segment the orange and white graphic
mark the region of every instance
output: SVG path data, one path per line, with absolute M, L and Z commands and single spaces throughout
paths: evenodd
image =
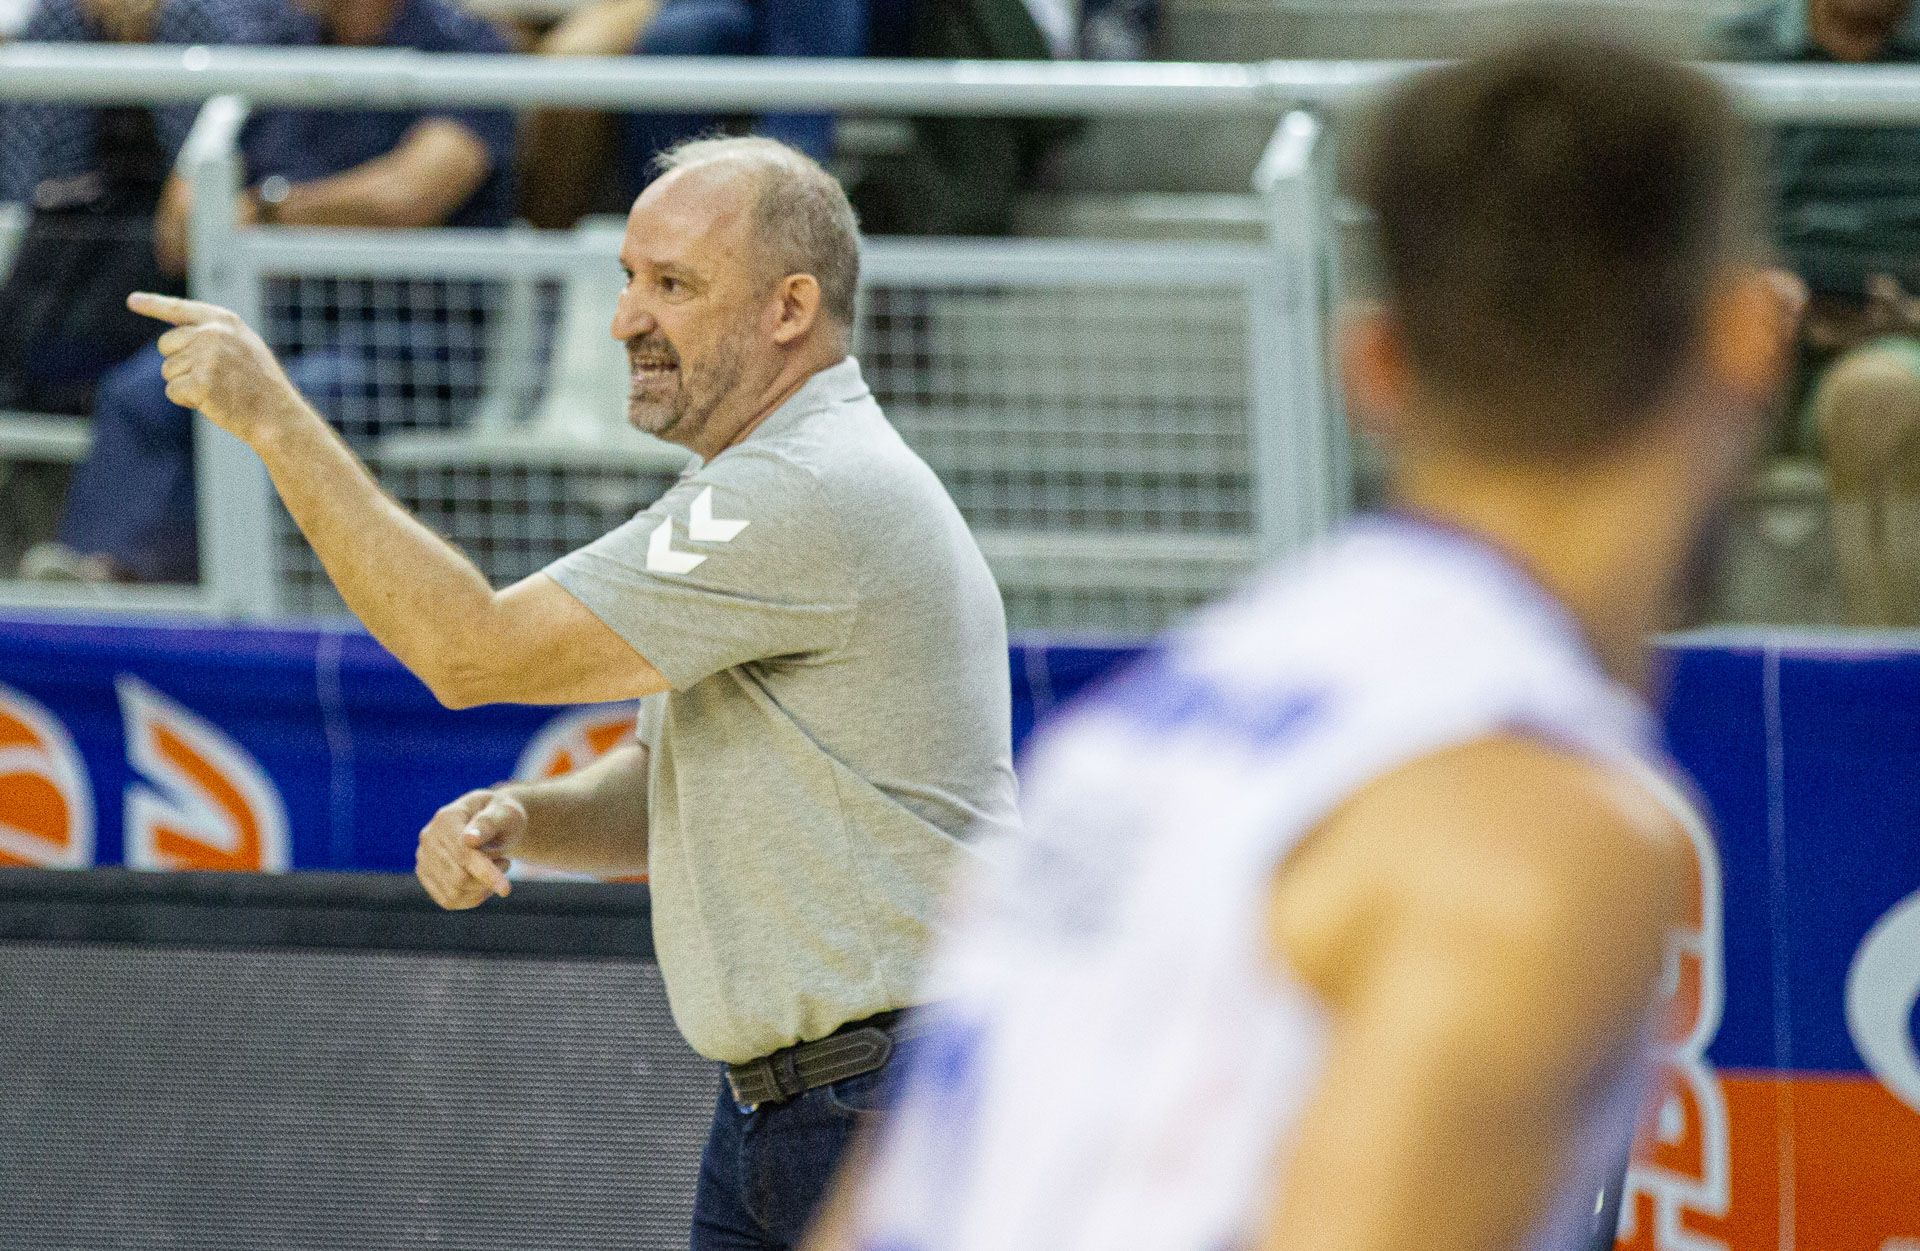
M 116 682 L 126 735 L 129 765 L 141 776 L 128 785 L 124 806 L 126 863 L 137 868 L 278 871 L 290 867 L 288 824 L 282 796 L 254 758 L 212 723 L 133 676 L 121 675 Z
M 1662 992 L 1661 1053 L 1649 1106 L 1623 1196 L 1619 1246 L 1654 1251 L 1725 1251 L 1726 1243 L 1701 1232 L 1688 1216 L 1725 1217 L 1731 1200 L 1731 1151 L 1728 1101 L 1719 1076 L 1706 1060 L 1706 1051 L 1719 1029 L 1725 996 L 1721 866 L 1716 845 L 1695 804 L 1666 779 L 1649 777 L 1648 784 L 1681 821 L 1692 849 L 1693 884 L 1687 894 L 1688 911 L 1670 945 Z
M 634 738 L 637 708 L 633 702 L 573 710 L 557 716 L 535 736 L 521 754 L 512 776 L 515 781 L 538 781 L 557 777 L 576 771 Z M 515 879 L 597 880 L 590 876 L 542 868 L 515 861 L 508 874 Z M 620 880 L 645 881 L 642 877 Z
M 517 762 L 513 775 L 515 781 L 542 780 L 570 773 L 599 758 L 634 737 L 636 709 L 631 703 L 608 706 L 596 706 L 563 713 L 550 722 L 530 741 Z
M 0 684 L 0 867 L 85 867 L 94 863 L 95 817 L 91 787 L 81 757 L 69 732 L 45 707 L 15 689 Z

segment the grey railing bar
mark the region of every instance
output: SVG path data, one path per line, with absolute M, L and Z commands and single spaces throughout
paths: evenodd
M 401 107 L 435 104 L 739 110 L 806 108 L 858 111 L 1086 116 L 1213 113 L 1279 113 L 1288 109 L 1337 107 L 1422 64 L 1417 62 L 1281 60 L 1247 64 L 693 58 L 558 58 L 429 54 L 408 50 L 83 45 L 18 43 L 0 46 L 0 99 L 70 100 L 90 103 L 195 101 L 231 92 L 259 106 L 302 105 Z M 1732 87 L 1750 113 L 1762 119 L 1868 124 L 1920 122 L 1920 66 L 1714 65 L 1709 70 Z
M 1242 65 L 908 60 L 791 60 L 756 58 L 572 58 L 430 54 L 409 50 L 82 46 L 20 43 L 0 47 L 0 98 L 63 99 L 91 102 L 184 102 L 232 92 L 257 105 L 407 107 L 429 104 L 693 109 L 698 110 L 809 108 L 903 112 L 1082 116 L 1210 112 L 1258 113 L 1266 109 L 1263 67 Z

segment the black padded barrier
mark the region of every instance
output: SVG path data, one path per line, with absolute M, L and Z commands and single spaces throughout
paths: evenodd
M 684 1249 L 695 1169 L 717 1091 L 718 1070 L 689 1051 L 673 1027 L 652 952 L 644 887 L 531 881 L 471 912 L 441 912 L 409 877 L 371 874 L 250 875 L 0 870 L 0 1251 L 103 1251 L 110 1248 L 265 1249 Z

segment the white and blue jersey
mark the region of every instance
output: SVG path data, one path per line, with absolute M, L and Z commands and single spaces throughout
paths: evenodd
M 934 1003 L 861 1196 L 853 1245 L 866 1251 L 1220 1251 L 1248 1246 L 1290 1132 L 1323 1064 L 1326 1025 L 1313 997 L 1271 957 L 1264 914 L 1273 873 L 1297 842 L 1368 781 L 1435 751 L 1500 733 L 1529 733 L 1630 769 L 1654 759 L 1652 725 L 1643 701 L 1601 671 L 1570 618 L 1518 569 L 1476 539 L 1407 520 L 1360 521 L 1316 552 L 1203 614 L 1159 651 L 1083 699 L 1044 733 L 1027 760 L 1023 834 L 1002 838 L 959 892 L 952 936 L 935 961 L 926 999 Z M 1562 1251 L 1590 1239 L 1595 1196 L 1630 1140 L 1643 1066 L 1627 1062 L 1576 1133 L 1578 1158 L 1534 1247 Z

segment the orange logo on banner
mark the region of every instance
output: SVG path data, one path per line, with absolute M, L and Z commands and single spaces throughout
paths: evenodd
M 600 758 L 634 737 L 636 708 L 630 703 L 610 706 L 598 706 L 563 713 L 550 722 L 530 742 L 520 757 L 512 776 L 515 781 L 531 781 L 563 776 Z M 510 876 L 517 878 L 548 878 L 592 880 L 581 876 L 514 863 Z M 645 876 L 616 880 L 646 881 Z
M 1663 989 L 1662 1053 L 1622 1202 L 1619 1247 L 1636 1251 L 1723 1251 L 1727 1244 L 1690 1226 L 1689 1216 L 1725 1217 L 1731 1200 L 1729 1111 L 1725 1090 L 1704 1055 L 1719 1028 L 1724 1000 L 1722 880 L 1717 848 L 1695 806 L 1664 779 L 1649 778 L 1649 785 L 1683 823 L 1694 855 L 1688 913 L 1671 944 Z
M 216 726 L 132 676 L 120 675 L 117 682 L 131 766 L 147 780 L 130 782 L 125 799 L 126 862 L 138 868 L 280 871 L 289 867 L 289 840 L 284 806 L 277 789 L 252 757 Z
M 558 716 L 538 733 L 522 753 L 513 774 L 514 780 L 527 781 L 557 777 L 574 771 L 599 758 L 634 736 L 636 710 L 631 704 L 572 711 Z
M 17 690 L 0 685 L 0 867 L 84 867 L 93 863 L 95 826 L 92 794 L 81 756 L 66 729 L 47 709 Z

